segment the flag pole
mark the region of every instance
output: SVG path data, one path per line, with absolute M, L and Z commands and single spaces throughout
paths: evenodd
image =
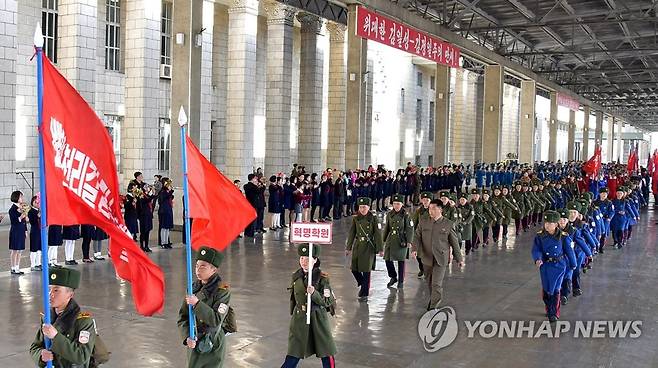
M 314 265 L 313 252 L 313 244 L 309 242 L 309 256 L 308 269 L 309 267 L 308 274 L 308 287 L 312 287 L 312 274 Z M 306 324 L 310 326 L 311 314 L 311 309 L 312 303 L 311 298 L 311 294 L 307 292 L 307 303 Z
M 44 315 L 43 324 L 51 324 L 51 311 L 49 299 L 49 276 L 48 243 L 47 218 L 47 203 L 43 135 L 41 132 L 43 125 L 42 117 L 43 109 L 43 63 L 42 57 L 44 39 L 42 33 L 40 24 L 37 23 L 34 35 L 34 45 L 36 49 L 37 69 L 37 110 L 38 132 L 39 160 L 40 205 L 40 232 L 41 238 L 42 292 Z M 50 350 L 52 343 L 50 339 L 44 336 L 45 349 Z M 47 368 L 52 368 L 52 360 L 46 363 Z
M 193 295 L 192 280 L 192 258 L 191 239 L 190 214 L 188 184 L 187 157 L 186 146 L 186 125 L 188 120 L 182 105 L 179 111 L 178 121 L 181 128 L 180 132 L 182 161 L 184 202 L 184 216 L 186 259 L 187 283 L 187 295 Z M 195 330 L 195 319 L 193 306 L 188 304 L 189 335 L 190 339 L 195 339 L 196 335 Z

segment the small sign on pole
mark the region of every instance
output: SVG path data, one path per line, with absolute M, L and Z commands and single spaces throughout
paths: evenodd
M 307 287 L 312 286 L 312 272 L 314 264 L 313 255 L 313 244 L 332 244 L 332 223 L 298 223 L 296 222 L 292 224 L 291 231 L 291 243 L 308 243 L 309 245 L 308 283 Z M 311 310 L 312 302 L 310 293 L 307 293 L 307 305 L 306 312 L 307 316 L 306 324 L 310 326 Z

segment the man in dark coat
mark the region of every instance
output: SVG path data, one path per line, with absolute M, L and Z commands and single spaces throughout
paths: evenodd
M 252 238 L 256 232 L 266 232 L 262 227 L 262 217 L 264 214 L 265 203 L 264 194 L 265 187 L 261 185 L 256 175 L 252 173 L 248 175 L 249 182 L 244 185 L 244 192 L 247 200 L 257 212 L 258 218 L 253 221 L 245 230 L 245 235 Z

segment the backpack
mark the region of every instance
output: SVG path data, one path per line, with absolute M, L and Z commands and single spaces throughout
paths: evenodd
M 98 334 L 96 333 L 94 345 L 91 358 L 89 364 L 89 368 L 96 368 L 103 364 L 108 362 L 110 360 L 110 356 L 111 352 L 107 348 L 104 342 Z

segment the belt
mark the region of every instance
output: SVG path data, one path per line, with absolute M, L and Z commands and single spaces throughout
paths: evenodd
M 555 263 L 556 263 L 562 260 L 565 256 L 564 254 L 557 257 L 549 257 L 545 258 L 544 262 Z
M 306 312 L 307 310 L 307 304 L 301 304 L 296 305 L 296 307 L 297 309 L 303 312 Z M 313 303 L 311 305 L 311 311 L 321 310 L 320 309 L 322 308 L 320 306 Z

